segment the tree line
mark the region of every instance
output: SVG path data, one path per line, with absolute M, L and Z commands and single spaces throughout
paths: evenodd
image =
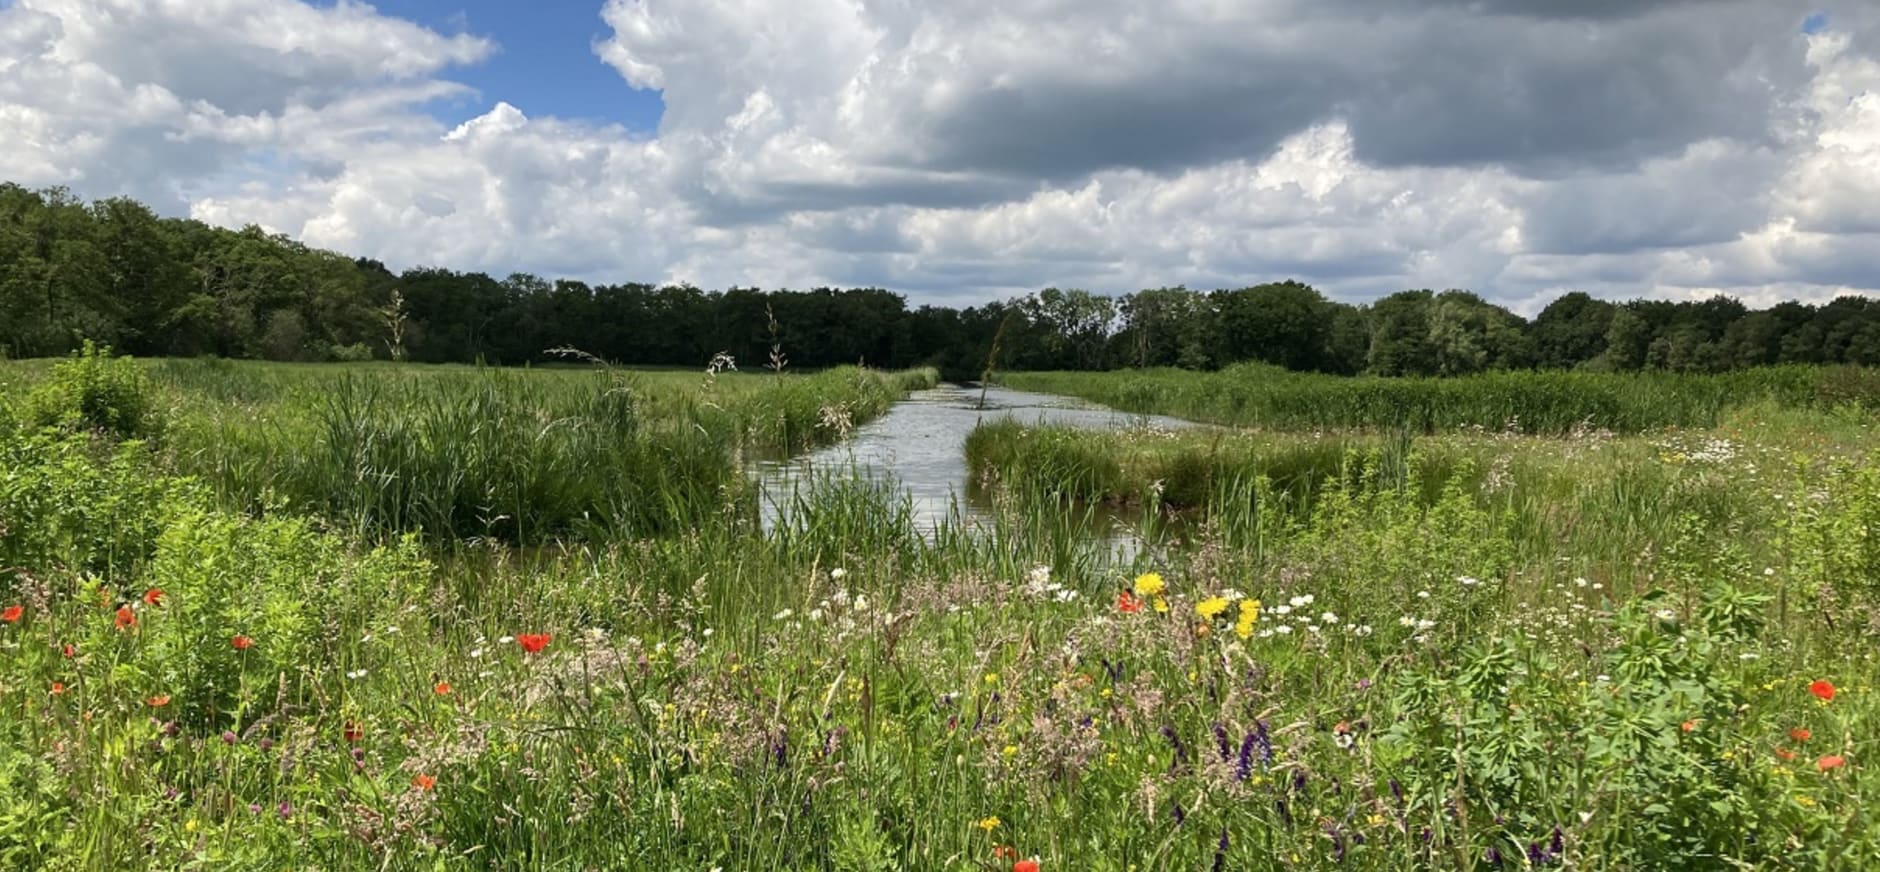
M 1725 295 L 1699 301 L 1607 301 L 1577 292 L 1558 297 L 1530 321 L 1467 290 L 1406 290 L 1360 306 L 1339 302 L 1296 280 L 1209 291 L 1157 287 L 1115 298 L 1058 287 L 973 307 L 909 306 L 903 296 L 878 288 L 707 291 L 688 285 L 602 284 L 515 274 L 503 278 L 427 266 L 394 273 L 378 262 L 320 250 L 253 226 L 237 231 L 161 216 L 132 199 L 112 198 L 88 203 L 59 188 L 36 190 L 0 183 L 0 357 L 63 355 L 90 339 L 139 356 L 215 356 L 293 361 L 387 359 L 518 364 L 556 360 L 558 349 L 577 349 L 621 364 L 699 366 L 721 351 L 750 366 L 817 368 L 852 362 L 884 367 L 936 366 L 949 378 L 974 378 L 989 365 L 1012 370 L 1077 370 L 1164 366 L 1209 369 L 1247 360 L 1335 374 L 1456 375 L 1495 369 L 1556 368 L 1709 372 L 1780 363 L 1880 364 L 1880 303 L 1849 295 L 1819 306 L 1792 301 L 1756 311 Z

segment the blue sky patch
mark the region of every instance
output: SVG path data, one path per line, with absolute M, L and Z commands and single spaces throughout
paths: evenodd
M 372 4 L 380 13 L 406 19 L 445 34 L 468 33 L 495 41 L 498 50 L 483 63 L 441 71 L 441 77 L 471 86 L 481 92 L 480 99 L 438 101 L 424 108 L 444 123 L 452 126 L 484 113 L 499 101 L 509 102 L 531 118 L 549 117 L 623 125 L 632 131 L 649 134 L 656 130 L 665 107 L 658 91 L 637 91 L 593 52 L 592 45 L 610 35 L 594 0 L 538 0 L 524 4 L 510 0 L 377 0 Z

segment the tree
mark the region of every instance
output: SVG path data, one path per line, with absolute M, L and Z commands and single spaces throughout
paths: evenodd
M 1212 299 L 1219 323 L 1219 357 L 1223 363 L 1242 360 L 1256 360 L 1298 370 L 1322 369 L 1325 363 L 1331 323 L 1329 303 L 1317 290 L 1300 282 L 1286 281 L 1230 291 L 1217 292 Z
M 1622 307 L 1614 311 L 1607 330 L 1605 356 L 1608 368 L 1620 371 L 1635 371 L 1644 368 L 1652 340 L 1652 328 L 1645 318 L 1632 307 Z
M 1540 312 L 1530 326 L 1536 365 L 1544 368 L 1569 369 L 1588 363 L 1606 351 L 1609 328 L 1618 307 L 1576 290 L 1557 298 Z
M 1437 367 L 1437 353 L 1431 342 L 1430 311 L 1434 295 L 1428 290 L 1399 292 L 1380 299 L 1371 308 L 1371 342 L 1367 359 L 1368 368 L 1373 374 L 1390 376 L 1435 374 Z

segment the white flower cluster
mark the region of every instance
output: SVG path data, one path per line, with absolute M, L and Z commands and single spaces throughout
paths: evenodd
M 1338 614 L 1330 610 L 1322 611 L 1316 618 L 1307 610 L 1316 602 L 1313 594 L 1303 594 L 1291 597 L 1287 602 L 1272 607 L 1266 612 L 1276 619 L 1273 623 L 1258 631 L 1256 638 L 1292 635 L 1297 629 L 1314 636 L 1322 635 L 1329 628 L 1335 628 L 1342 625 L 1350 635 L 1361 637 L 1370 635 L 1373 629 L 1367 624 L 1344 624 Z M 1238 591 L 1223 591 L 1223 595 L 1230 599 L 1236 598 Z
M 1021 592 L 1032 598 L 1062 603 L 1074 602 L 1078 597 L 1078 592 L 1053 579 L 1051 568 L 1045 565 L 1038 565 L 1027 572 L 1025 581 L 1020 588 Z

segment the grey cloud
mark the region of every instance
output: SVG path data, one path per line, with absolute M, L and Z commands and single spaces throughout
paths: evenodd
M 1348 98 L 1343 113 L 1351 126 L 1359 158 L 1382 165 L 1504 165 L 1538 178 L 1585 169 L 1626 169 L 1648 158 L 1675 153 L 1692 142 L 1717 137 L 1766 142 L 1777 99 L 1806 80 L 1796 15 L 1788 3 L 1737 0 L 1628 20 L 1600 22 L 1435 16 L 1420 19 L 1400 36 L 1402 50 L 1374 69 L 1374 83 Z
M 1626 252 L 1642 249 L 1698 246 L 1730 241 L 1765 224 L 1769 214 L 1766 192 L 1782 170 L 1780 155 L 1766 150 L 1732 151 L 1726 154 L 1696 154 L 1625 174 L 1583 174 L 1562 178 L 1534 193 L 1525 204 L 1524 240 L 1530 252 L 1553 254 L 1580 254 Z

